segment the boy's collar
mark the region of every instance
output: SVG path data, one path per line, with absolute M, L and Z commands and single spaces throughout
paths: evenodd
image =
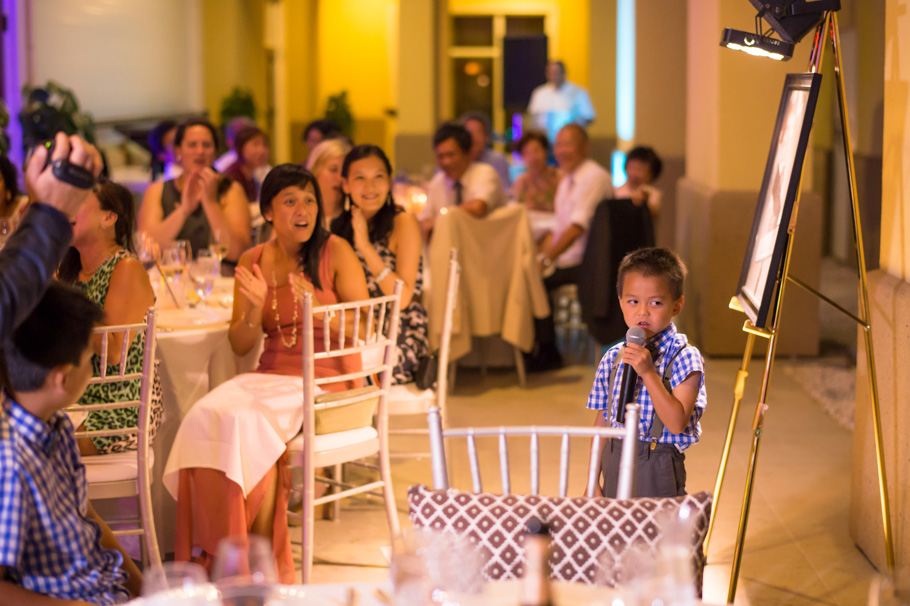
M 3 408 L 16 424 L 19 433 L 29 441 L 33 443 L 50 458 L 55 451 L 64 423 L 65 413 L 61 411 L 54 412 L 47 421 L 42 420 L 11 397 L 7 392 L 3 390 L 2 395 Z
M 667 327 L 660 332 L 656 334 L 647 342 L 646 346 L 652 353 L 652 358 L 656 359 L 659 355 L 661 350 L 665 347 L 666 343 L 673 339 L 677 333 L 675 325 L 672 321 Z

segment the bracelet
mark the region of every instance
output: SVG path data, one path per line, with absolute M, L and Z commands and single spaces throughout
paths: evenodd
M 376 283 L 380 283 L 390 274 L 392 270 L 387 265 L 383 270 L 376 278 Z
M 241 321 L 250 328 L 257 329 L 258 327 L 248 321 L 246 312 L 245 311 L 241 318 Z

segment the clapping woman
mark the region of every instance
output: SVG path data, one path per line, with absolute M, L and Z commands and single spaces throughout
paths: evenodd
M 393 294 L 397 279 L 403 280 L 400 330 L 398 342 L 398 359 L 392 374 L 396 383 L 412 382 L 420 359 L 428 354 L 428 336 L 427 313 L 420 300 L 423 286 L 422 267 L 422 237 L 417 219 L 395 204 L 391 194 L 391 164 L 382 149 L 373 145 L 359 145 L 348 153 L 342 166 L 344 205 L 340 216 L 332 222 L 332 231 L 352 244 L 364 268 L 371 297 Z
M 179 239 L 189 240 L 193 255 L 216 241 L 226 247 L 225 260 L 235 262 L 250 245 L 250 219 L 246 196 L 241 185 L 220 176 L 211 166 L 216 156 L 217 134 L 213 126 L 204 119 L 193 119 L 178 125 L 174 142 L 176 159 L 184 170 L 177 178 L 163 182 L 152 183 L 145 192 L 138 217 L 138 230 L 148 234 L 163 246 Z

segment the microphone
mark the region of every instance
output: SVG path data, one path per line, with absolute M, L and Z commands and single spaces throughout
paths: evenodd
M 638 379 L 638 375 L 631 365 L 625 364 L 623 368 L 620 387 L 620 397 L 616 414 L 616 421 L 621 424 L 624 424 L 625 412 L 626 405 L 632 401 L 636 384 Z M 633 343 L 642 346 L 646 344 L 646 333 L 640 326 L 633 326 L 627 331 L 626 336 L 627 343 Z

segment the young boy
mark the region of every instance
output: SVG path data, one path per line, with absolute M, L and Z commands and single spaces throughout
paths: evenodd
M 687 344 L 686 335 L 678 334 L 672 320 L 682 309 L 684 304 L 683 287 L 686 270 L 678 256 L 668 249 L 642 248 L 627 255 L 619 265 L 617 290 L 625 322 L 629 327 L 637 326 L 643 329 L 648 340 L 645 347 L 633 343 L 617 344 L 608 351 L 599 365 L 586 408 L 597 410 L 595 427 L 623 427 L 616 420 L 623 369 L 629 364 L 638 375 L 633 401 L 641 406 L 635 493 L 635 497 L 663 497 L 685 495 L 684 451 L 698 441 L 701 430 L 699 421 L 706 406 L 703 358 L 695 347 Z M 602 453 L 603 495 L 612 498 L 616 495 L 622 440 L 608 440 Z M 670 387 L 663 382 L 666 376 Z
M 85 474 L 71 422 L 62 409 L 77 402 L 92 375 L 91 330 L 101 318 L 101 309 L 74 289 L 53 283 L 35 309 L 2 346 L 0 358 L 3 386 L 0 396 L 0 605 L 119 604 L 138 594 L 142 578 L 134 563 L 126 556 L 115 537 L 87 502 Z

